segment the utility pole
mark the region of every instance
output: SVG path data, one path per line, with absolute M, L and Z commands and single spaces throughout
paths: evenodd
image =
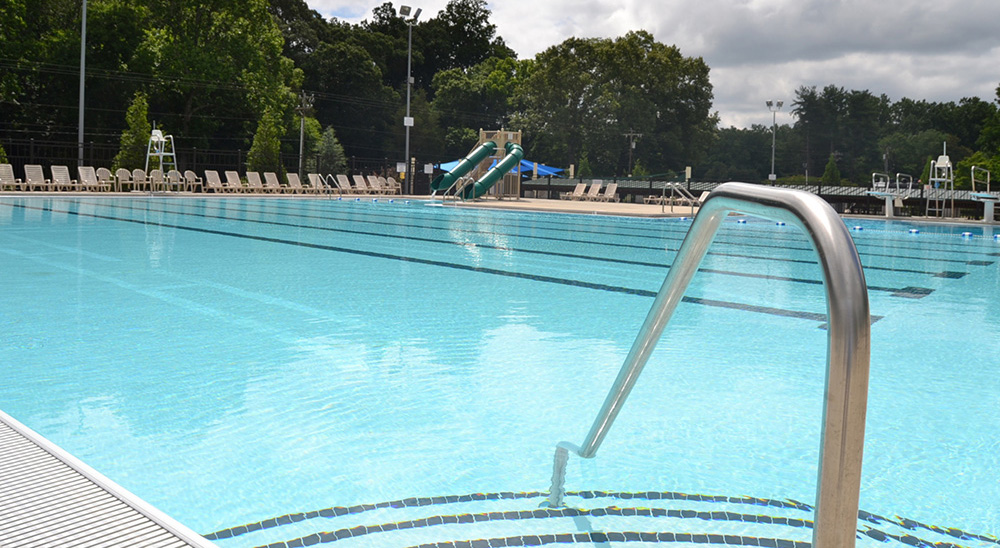
M 85 94 L 86 34 L 87 12 L 87 0 L 84 0 L 82 4 L 81 40 L 80 57 L 79 82 L 78 113 L 78 166 L 84 166 L 84 116 Z
M 300 94 L 300 103 L 296 109 L 296 110 L 300 116 L 300 136 L 299 159 L 298 173 L 300 177 L 304 177 L 303 168 L 304 146 L 304 120 L 306 112 L 312 108 L 314 99 L 314 94 L 308 94 L 303 90 Z
M 622 135 L 624 135 L 628 140 L 629 144 L 628 176 L 632 176 L 633 166 L 633 152 L 635 148 L 635 142 L 644 135 L 643 134 L 634 132 L 634 130 L 630 128 L 630 131 Z

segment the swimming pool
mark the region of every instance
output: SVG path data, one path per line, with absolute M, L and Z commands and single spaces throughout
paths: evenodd
M 505 539 L 504 544 L 563 542 L 570 533 L 576 543 L 605 545 L 621 532 L 672 534 L 654 541 L 750 544 L 749 537 L 810 541 L 826 350 L 822 278 L 809 243 L 795 229 L 756 219 L 726 221 L 624 410 L 595 460 L 572 459 L 566 480 L 574 510 L 559 515 L 535 514 L 550 481 L 554 443 L 584 437 L 667 271 L 690 222 L 486 211 L 402 203 L 311 200 L 44 198 L 0 197 L 0 337 L 6 377 L 0 388 L 0 408 L 180 521 L 227 547 L 266 545 L 291 539 L 334 540 L 341 546 L 409 546 L 462 539 Z M 1000 524 L 1000 267 L 1000 244 L 985 227 L 850 220 L 869 284 L 873 318 L 871 378 L 862 489 L 859 543 L 949 542 L 965 546 L 995 546 Z

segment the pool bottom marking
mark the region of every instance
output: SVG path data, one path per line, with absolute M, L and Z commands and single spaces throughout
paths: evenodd
M 384 532 L 452 524 L 572 517 L 657 517 L 753 523 L 812 529 L 813 521 L 805 519 L 727 511 L 702 511 L 687 509 L 607 506 L 595 508 L 573 508 L 518 510 L 441 515 L 372 525 L 362 525 L 317 533 L 260 546 L 268 548 L 287 548 L 319 544 Z M 411 548 L 437 547 L 442 548 L 512 546 L 530 546 L 557 543 L 629 542 L 685 542 L 742 546 L 763 546 L 775 548 L 808 548 L 811 543 L 774 538 L 706 533 L 644 532 L 638 531 L 561 533 L 447 541 L 417 545 Z M 414 498 L 348 507 L 333 507 L 315 511 L 285 515 L 204 535 L 208 540 L 221 540 L 260 530 L 320 517 L 332 518 L 384 508 L 400 508 L 508 499 L 527 499 L 545 497 L 547 493 L 535 492 L 484 493 L 439 497 Z M 911 531 L 922 529 L 959 540 L 974 540 L 1000 544 L 1000 540 L 990 535 L 973 534 L 959 529 L 934 526 L 901 517 L 888 518 L 859 509 L 859 520 L 865 522 L 857 532 L 880 542 L 898 541 L 903 544 L 925 548 L 962 548 L 958 544 L 925 540 L 905 532 L 899 534 L 866 525 L 889 525 Z M 586 499 L 611 498 L 626 500 L 660 500 L 742 504 L 812 512 L 813 506 L 790 499 L 785 500 L 691 494 L 672 492 L 635 492 L 582 491 L 568 492 L 567 496 Z

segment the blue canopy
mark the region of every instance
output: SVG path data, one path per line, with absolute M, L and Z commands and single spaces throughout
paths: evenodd
M 542 164 L 538 164 L 538 176 L 552 176 L 561 177 L 560 173 L 564 171 L 563 169 L 546 166 Z M 523 175 L 531 176 L 534 171 L 534 163 L 527 160 L 521 160 L 520 165 L 520 169 Z M 462 160 L 454 160 L 456 161 L 446 162 L 435 165 L 435 167 L 444 171 L 452 171 Z M 496 166 L 497 160 L 494 160 L 489 167 Z M 515 173 L 518 167 L 516 167 L 510 171 Z

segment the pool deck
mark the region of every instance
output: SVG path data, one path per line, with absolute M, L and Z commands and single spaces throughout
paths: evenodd
M 216 546 L 138 498 L 0 410 L 0 547 L 40 547 L 73 546 L 112 547 L 133 546 L 175 548 L 210 548 Z

